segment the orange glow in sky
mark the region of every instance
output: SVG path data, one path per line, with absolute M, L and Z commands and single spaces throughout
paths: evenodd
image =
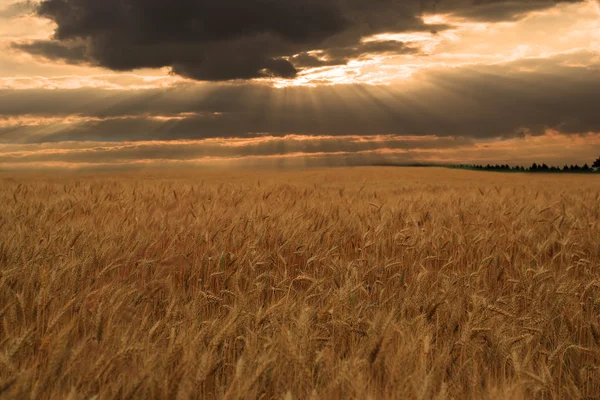
M 201 80 L 183 72 L 176 63 L 155 68 L 108 68 L 86 59 L 68 58 L 73 55 L 89 56 L 90 48 L 59 48 L 54 36 L 58 24 L 37 15 L 31 3 L 0 0 L 0 160 L 0 164 L 24 165 L 14 160 L 50 154 L 73 157 L 76 152 L 113 153 L 125 146 L 133 152 L 153 147 L 178 151 L 181 146 L 191 146 L 202 154 L 196 159 L 260 157 L 315 157 L 319 155 L 411 154 L 407 160 L 484 160 L 491 157 L 500 160 L 525 162 L 530 153 L 563 162 L 599 151 L 600 120 L 586 109 L 599 99 L 595 88 L 600 79 L 600 3 L 594 0 L 559 2 L 554 6 L 534 8 L 512 17 L 486 17 L 486 8 L 465 8 L 430 10 L 406 29 L 391 24 L 384 29 L 366 29 L 352 41 L 342 34 L 315 41 L 308 51 L 304 46 L 275 60 L 279 63 L 294 63 L 295 73 L 245 79 Z M 210 46 L 216 57 L 213 74 L 248 59 L 245 55 L 231 61 Z M 246 154 L 254 146 L 275 146 L 286 154 Z M 246 45 L 260 49 L 267 35 L 255 34 Z M 238 150 L 219 156 L 211 155 L 218 141 L 220 146 Z M 440 146 L 409 147 L 410 141 L 424 143 L 428 140 Z M 313 143 L 319 151 L 310 152 L 300 144 Z M 67 165 L 83 161 L 36 161 Z M 569 147 L 570 157 L 559 153 Z M 144 152 L 139 158 L 152 160 Z M 101 141 L 105 146 L 89 145 Z M 518 132 L 528 132 L 524 139 Z

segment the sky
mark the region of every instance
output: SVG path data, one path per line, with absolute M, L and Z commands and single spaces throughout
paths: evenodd
M 53 0 L 31 1 L 0 0 L 0 170 L 29 169 L 93 169 L 147 167 L 232 166 L 241 167 L 268 166 L 287 167 L 434 163 L 457 164 L 463 163 L 527 165 L 538 162 L 555 165 L 592 163 L 600 154 L 600 1 L 596 0 L 209 0 Z

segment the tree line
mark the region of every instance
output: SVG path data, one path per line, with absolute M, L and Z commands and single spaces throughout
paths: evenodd
M 459 165 L 458 168 L 489 171 L 514 172 L 540 172 L 563 173 L 600 173 L 600 157 L 597 158 L 590 167 L 586 162 L 582 167 L 577 164 L 565 165 L 563 167 L 555 166 L 549 166 L 545 163 L 541 164 L 533 163 L 530 167 L 516 166 L 511 166 L 507 164 L 503 165 L 498 164 L 494 165 L 489 164 L 485 165 Z

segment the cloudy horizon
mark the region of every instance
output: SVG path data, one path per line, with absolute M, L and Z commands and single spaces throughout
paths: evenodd
M 596 0 L 532 1 L 490 0 L 437 0 L 381 1 L 375 5 L 359 0 L 286 0 L 201 2 L 190 0 L 105 0 L 60 0 L 26 1 L 0 0 L 0 169 L 91 168 L 150 166 L 305 166 L 440 163 L 565 164 L 591 162 L 600 155 L 600 3 Z

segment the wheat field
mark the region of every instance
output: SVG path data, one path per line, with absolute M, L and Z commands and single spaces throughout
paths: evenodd
M 0 175 L 0 398 L 26 399 L 224 398 L 229 399 L 523 399 L 600 398 L 600 177 L 488 173 L 432 168 L 370 168 L 317 170 L 190 171 Z

